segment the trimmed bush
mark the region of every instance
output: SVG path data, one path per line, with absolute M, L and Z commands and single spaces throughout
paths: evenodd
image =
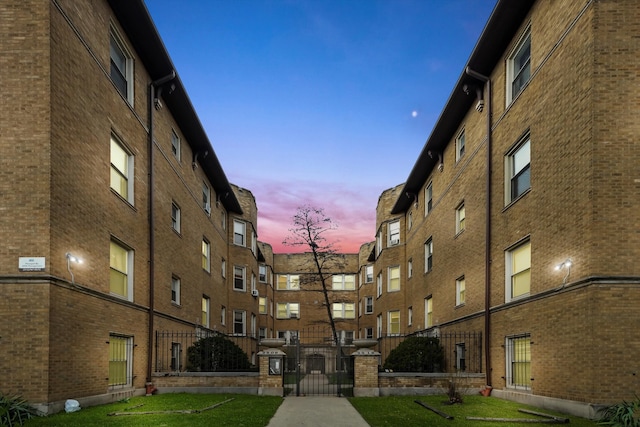
M 246 354 L 237 344 L 225 337 L 219 335 L 201 339 L 187 349 L 187 370 L 192 371 L 208 372 L 231 371 L 244 371 L 249 370 L 252 366 Z
M 383 368 L 398 372 L 440 372 L 444 363 L 444 352 L 438 338 L 428 337 L 409 337 L 392 350 L 384 363 Z

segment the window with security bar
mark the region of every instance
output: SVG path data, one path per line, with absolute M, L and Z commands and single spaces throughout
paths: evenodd
M 131 386 L 132 382 L 132 355 L 133 341 L 132 337 L 116 335 L 110 335 L 109 340 L 109 373 L 108 384 L 110 388 L 115 388 Z
M 506 338 L 506 377 L 507 387 L 526 390 L 531 390 L 531 338 L 530 333 Z

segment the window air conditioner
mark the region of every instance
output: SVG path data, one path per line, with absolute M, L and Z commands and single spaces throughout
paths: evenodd
M 391 239 L 391 245 L 395 245 L 399 244 L 399 239 Z
M 298 317 L 299 316 L 295 313 L 291 313 L 290 316 L 291 319 L 297 319 Z
M 211 207 L 210 203 L 205 203 L 204 208 L 205 212 L 210 215 L 211 213 Z
M 258 297 L 259 295 L 259 293 L 257 289 L 255 289 L 251 291 L 251 295 L 254 297 Z

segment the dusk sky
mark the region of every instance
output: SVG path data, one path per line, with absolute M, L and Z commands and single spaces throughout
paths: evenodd
M 296 252 L 300 249 L 282 245 L 299 205 L 319 206 L 339 227 L 331 237 L 342 252 L 356 253 L 361 244 L 374 240 L 376 203 L 382 191 L 405 182 L 449 96 L 497 0 L 181 0 L 146 0 L 146 4 L 229 181 L 252 192 L 258 205 L 258 240 L 271 244 L 276 253 Z

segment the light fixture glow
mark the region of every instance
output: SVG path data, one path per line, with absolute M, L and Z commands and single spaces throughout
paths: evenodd
M 67 260 L 67 269 L 71 277 L 71 283 L 73 284 L 75 283 L 74 279 L 74 275 L 71 269 L 71 262 L 79 264 L 82 264 L 83 260 L 75 256 L 68 252 L 65 255 L 65 256 Z
M 559 264 L 555 266 L 555 270 L 558 271 L 564 268 L 566 268 L 567 271 L 563 279 L 563 285 L 566 284 L 568 277 L 569 277 L 572 264 L 572 262 L 571 258 L 567 258 L 566 260 Z

